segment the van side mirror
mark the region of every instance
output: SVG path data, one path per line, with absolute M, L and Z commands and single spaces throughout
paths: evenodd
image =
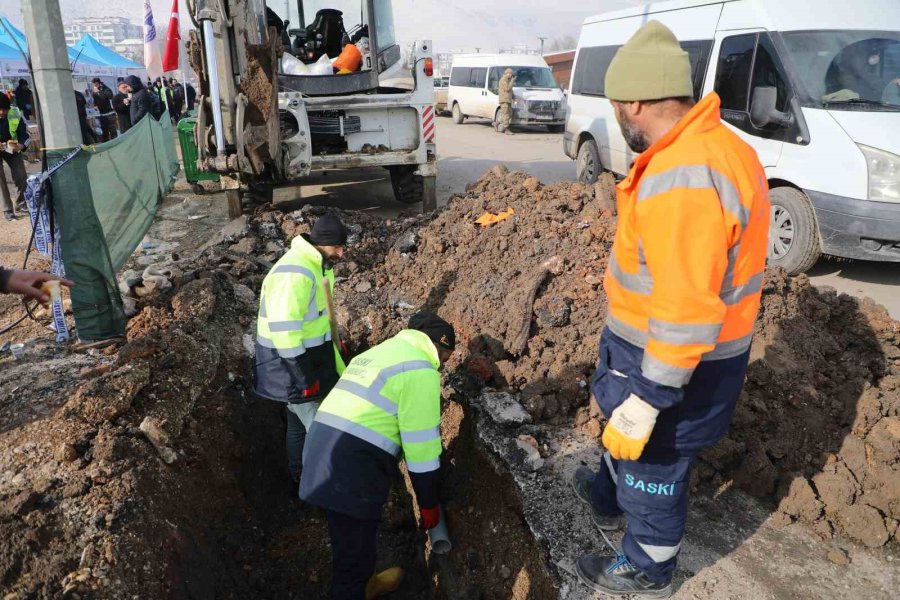
M 781 127 L 789 125 L 793 122 L 793 117 L 790 113 L 782 112 L 777 109 L 777 89 L 774 87 L 765 87 L 761 86 L 753 89 L 752 102 L 750 113 L 751 122 L 755 127 L 762 128 L 771 125 L 776 125 Z

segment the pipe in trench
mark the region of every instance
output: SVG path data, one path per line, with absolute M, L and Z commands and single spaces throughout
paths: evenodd
M 449 537 L 446 521 L 445 511 L 442 507 L 440 521 L 436 527 L 428 530 L 429 539 L 434 553 L 441 555 L 445 555 L 449 553 L 452 548 L 452 544 Z

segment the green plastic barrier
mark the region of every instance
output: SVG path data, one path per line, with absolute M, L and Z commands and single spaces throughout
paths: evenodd
M 174 131 L 167 113 L 158 122 L 147 116 L 117 139 L 84 149 L 52 177 L 53 201 L 61 232 L 61 252 L 67 276 L 77 283 L 70 291 L 78 336 L 82 341 L 102 340 L 125 335 L 125 319 L 115 275 L 138 246 L 152 223 L 162 198 L 171 190 L 180 168 L 174 144 Z M 55 153 L 50 159 L 51 164 L 57 162 L 63 153 Z

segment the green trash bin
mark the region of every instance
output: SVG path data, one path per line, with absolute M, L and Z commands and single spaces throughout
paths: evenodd
M 199 181 L 219 181 L 219 175 L 215 173 L 211 173 L 202 171 L 197 168 L 198 152 L 194 139 L 194 129 L 196 122 L 196 118 L 185 118 L 178 122 L 177 127 L 179 142 L 182 154 L 183 166 L 186 179 L 191 185 L 193 191 L 198 194 L 203 193 L 204 190 Z

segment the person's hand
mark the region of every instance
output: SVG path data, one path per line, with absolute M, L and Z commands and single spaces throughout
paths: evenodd
M 441 513 L 439 505 L 432 507 L 420 507 L 420 511 L 422 522 L 422 529 L 427 530 L 432 529 L 439 524 L 441 517 Z
M 18 151 L 20 147 L 20 144 L 15 140 L 8 140 L 7 145 L 8 149 L 13 152 Z
M 602 435 L 602 442 L 614 459 L 621 460 L 635 460 L 639 459 L 652 433 L 659 411 L 636 395 L 631 394 L 625 401 L 613 411 L 609 421 Z
M 7 293 L 22 295 L 25 300 L 36 300 L 44 305 L 50 301 L 50 296 L 40 289 L 43 283 L 48 281 L 59 280 L 61 284 L 70 287 L 75 284 L 71 281 L 57 277 L 48 273 L 23 270 L 15 270 L 11 274 L 7 282 Z

